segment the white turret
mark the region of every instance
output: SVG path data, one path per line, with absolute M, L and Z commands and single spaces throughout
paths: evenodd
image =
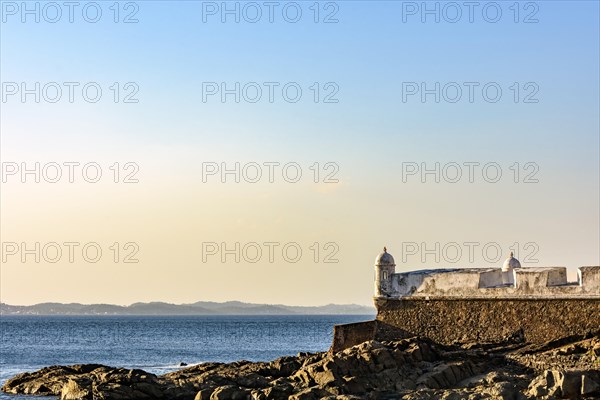
M 513 257 L 513 252 L 511 252 L 509 257 L 505 261 L 502 268 L 502 274 L 503 284 L 514 285 L 514 269 L 522 268 L 519 260 Z
M 393 256 L 387 252 L 387 248 L 384 247 L 383 253 L 378 255 L 375 261 L 375 296 L 390 296 L 392 291 L 392 276 L 395 272 L 395 262 Z

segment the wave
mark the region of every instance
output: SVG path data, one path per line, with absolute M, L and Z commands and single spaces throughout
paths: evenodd
M 203 364 L 205 362 L 191 362 L 189 363 L 185 363 L 185 365 L 177 364 L 153 365 L 146 365 L 142 364 L 130 365 L 123 366 L 123 368 L 134 369 L 140 369 L 152 373 L 156 373 L 153 371 L 165 371 L 167 372 L 182 369 L 199 365 Z

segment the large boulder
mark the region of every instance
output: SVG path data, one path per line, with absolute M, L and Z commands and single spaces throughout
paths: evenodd
M 529 386 L 527 393 L 530 397 L 541 398 L 547 397 L 549 398 L 578 399 L 584 397 L 589 397 L 600 396 L 600 370 L 547 370 L 535 378 Z

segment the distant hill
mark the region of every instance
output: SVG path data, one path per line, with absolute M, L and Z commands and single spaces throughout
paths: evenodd
M 173 304 L 161 302 L 135 303 L 128 306 L 124 306 L 105 304 L 87 304 L 71 303 L 67 304 L 57 303 L 44 303 L 28 306 L 17 306 L 0 303 L 0 315 L 337 315 L 366 315 L 375 314 L 375 308 L 353 304 L 347 305 L 330 304 L 322 306 L 295 306 L 245 303 L 237 301 L 230 301 L 221 303 L 200 301 L 192 304 Z

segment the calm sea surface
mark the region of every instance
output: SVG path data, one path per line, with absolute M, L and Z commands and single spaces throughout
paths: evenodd
M 36 370 L 46 366 L 85 363 L 99 363 L 111 366 L 142 369 L 157 374 L 169 372 L 177 369 L 180 362 L 191 364 L 212 361 L 229 362 L 244 359 L 254 361 L 271 360 L 284 355 L 294 355 L 299 352 L 314 352 L 327 350 L 331 343 L 334 324 L 347 323 L 368 320 L 374 316 L 336 316 L 329 316 L 98 316 L 0 316 L 1 341 L 0 346 L 0 384 L 17 373 Z M 0 394 L 0 399 L 23 399 L 28 397 Z

